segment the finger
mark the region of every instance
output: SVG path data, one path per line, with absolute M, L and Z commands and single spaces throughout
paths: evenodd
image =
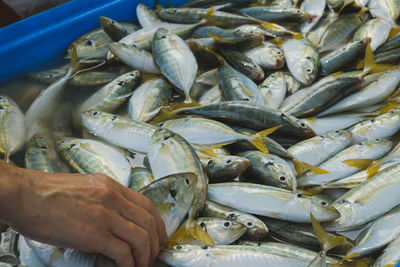
M 140 206 L 148 211 L 155 219 L 157 229 L 159 237 L 160 243 L 164 245 L 165 244 L 167 243 L 168 239 L 167 232 L 166 234 L 165 226 L 164 222 L 152 203 L 148 198 L 135 191 L 128 188 L 122 188 L 121 194 L 122 193 L 125 197 L 126 199 Z
M 137 225 L 136 225 L 117 214 L 118 213 L 109 212 L 108 217 L 108 222 L 107 224 L 108 228 L 115 236 L 128 243 L 133 253 L 137 267 L 145 267 L 149 266 L 150 261 L 151 249 L 151 240 L 149 232 Z
M 115 196 L 116 199 L 115 204 L 117 204 L 113 208 L 117 210 L 124 218 L 146 230 L 150 234 L 151 242 L 151 259 L 155 260 L 159 252 L 160 241 L 159 240 L 159 234 L 155 220 L 155 218 L 146 210 L 141 207 L 130 202 L 121 196 Z
M 132 254 L 130 246 L 125 242 L 119 239 L 110 233 L 102 240 L 99 240 L 96 245 L 100 246 L 95 250 L 100 253 L 112 259 L 116 262 L 119 267 L 136 267 L 135 260 Z

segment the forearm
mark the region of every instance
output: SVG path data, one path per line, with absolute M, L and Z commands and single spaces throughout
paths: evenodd
M 25 177 L 24 170 L 13 166 L 5 162 L 0 160 L 0 221 L 11 223 L 12 214 L 18 205 L 23 188 L 23 185 L 27 182 Z

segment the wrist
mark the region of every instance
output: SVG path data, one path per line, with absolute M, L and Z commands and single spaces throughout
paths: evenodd
M 27 181 L 24 174 L 24 169 L 12 166 L 4 161 L 0 161 L 0 219 L 6 222 L 11 223 L 13 216 L 15 212 L 20 212 L 18 207 L 21 201 L 22 193 L 24 186 Z

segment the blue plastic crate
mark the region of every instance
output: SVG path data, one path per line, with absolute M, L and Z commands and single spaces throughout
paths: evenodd
M 96 27 L 99 27 L 99 16 L 106 16 L 119 21 L 134 21 L 136 18 L 136 7 L 138 3 L 143 3 L 151 7 L 154 5 L 154 1 L 124 0 L 74 0 L 61 5 L 0 29 L 0 83 L 4 82 L 23 74 L 48 65 L 52 62 L 61 60 L 68 45 L 84 33 Z M 175 6 L 185 3 L 188 0 L 170 0 L 169 2 Z M 166 1 L 160 0 L 160 4 L 164 5 Z

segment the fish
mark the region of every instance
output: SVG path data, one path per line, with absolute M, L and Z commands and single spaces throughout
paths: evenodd
M 261 151 L 268 153 L 268 151 L 263 141 L 263 137 L 272 133 L 277 130 L 279 126 L 268 129 L 249 135 L 239 133 L 235 131 L 230 127 L 220 122 L 213 120 L 204 118 L 186 117 L 187 118 L 164 121 L 158 124 L 159 127 L 166 128 L 174 132 L 179 134 L 190 143 L 199 145 L 210 146 L 221 146 L 243 140 L 247 141 L 256 147 Z
M 149 141 L 153 133 L 157 130 L 156 126 L 146 123 L 105 112 L 93 110 L 84 112 L 81 115 L 83 124 L 90 133 L 114 145 L 138 152 L 147 153 L 149 149 Z
M 158 18 L 157 14 L 151 9 L 147 6 L 141 3 L 139 3 L 136 8 L 136 12 L 137 18 L 139 23 L 142 28 L 146 28 L 151 27 L 156 24 L 162 24 L 163 22 L 162 20 Z
M 19 265 L 19 253 L 17 250 L 18 237 L 18 233 L 14 231 L 11 227 L 8 227 L 5 231 L 1 233 L 0 252 L 0 261 L 3 262 L 8 263 L 12 266 L 16 266 Z
M 100 15 L 99 20 L 101 25 L 105 33 L 114 41 L 118 41 L 129 34 L 139 29 L 137 25 L 129 23 L 120 23 L 117 21 L 107 17 L 101 16 Z
M 169 244 L 178 244 L 188 237 L 192 237 L 207 245 L 214 245 L 212 238 L 201 228 L 195 223 L 195 219 L 200 212 L 205 202 L 208 179 L 203 169 L 200 161 L 195 151 L 186 140 L 179 135 L 165 128 L 160 128 L 155 130 L 149 141 L 149 149 L 148 154 L 149 162 L 155 181 L 169 175 L 185 172 L 190 172 L 196 175 L 196 184 L 193 201 L 189 210 L 187 219 L 169 240 Z
M 197 175 L 193 173 L 180 173 L 176 174 L 173 174 L 166 176 L 151 183 L 140 189 L 139 192 L 150 199 L 164 222 L 166 229 L 167 236 L 170 237 L 178 228 L 184 219 L 190 208 L 195 194 L 197 179 Z
M 335 130 L 337 131 L 330 132 L 323 135 L 314 137 L 303 141 L 296 144 L 287 149 L 288 153 L 289 153 L 298 159 L 309 164 L 316 166 L 329 159 L 350 145 L 352 138 L 352 133 L 347 130 Z
M 128 187 L 133 190 L 138 191 L 148 185 L 154 182 L 154 177 L 149 169 L 144 167 L 133 167 L 131 171 L 129 184 Z
M 129 117 L 134 120 L 145 122 L 148 122 L 155 118 L 170 101 L 175 94 L 174 90 L 169 82 L 162 78 L 154 77 L 142 83 L 132 94 L 129 99 L 128 107 Z
M 241 224 L 245 226 L 247 230 L 243 236 L 247 240 L 261 240 L 268 235 L 269 231 L 266 225 L 258 218 L 252 215 L 217 203 L 206 199 L 203 209 L 200 214 L 200 216 L 205 217 L 213 217 L 236 222 Z
M 396 192 L 398 185 L 398 173 L 400 166 L 399 162 L 376 174 L 364 183 L 352 189 L 336 200 L 332 205 L 340 214 L 340 218 L 331 223 L 324 226 L 326 230 L 331 231 L 354 229 L 375 219 L 386 213 L 399 204 L 399 201 Z
M 286 161 L 281 158 L 277 156 L 272 154 L 268 154 L 258 151 L 253 151 L 249 150 L 251 151 L 242 152 L 237 155 L 243 157 L 250 160 L 250 165 L 240 178 L 240 180 L 245 181 L 255 182 L 259 184 L 269 185 L 290 190 L 296 191 L 297 186 L 296 177 L 296 173 Z
M 231 181 L 235 178 L 239 177 L 250 165 L 250 161 L 247 158 L 228 155 L 230 156 L 221 156 L 213 158 L 200 159 L 204 169 L 205 170 L 210 183 L 223 182 L 227 181 Z
M 191 102 L 190 91 L 196 77 L 198 67 L 196 59 L 184 41 L 178 36 L 161 27 L 154 35 L 152 45 L 152 51 L 155 62 L 160 69 L 161 73 L 173 84 L 185 93 L 185 102 L 187 103 Z
M 297 23 L 311 20 L 312 15 L 300 9 L 294 8 L 282 8 L 276 7 L 260 6 L 258 7 L 249 7 L 237 10 L 240 13 L 252 17 L 262 20 L 270 22 L 293 22 Z
M 389 152 L 392 147 L 392 141 L 385 139 L 372 139 L 349 147 L 343 150 L 334 156 L 317 166 L 320 168 L 328 171 L 330 173 L 322 174 L 317 174 L 310 172 L 308 172 L 299 177 L 297 181 L 299 186 L 323 185 L 340 179 L 366 168 L 371 164 L 373 160 L 379 159 Z
M 254 214 L 279 219 L 296 222 L 310 223 L 311 221 L 309 214 L 312 210 L 318 221 L 331 221 L 336 219 L 340 216 L 337 210 L 324 201 L 320 201 L 306 196 L 299 196 L 291 191 L 271 186 L 237 182 L 231 183 L 209 184 L 207 192 L 207 198 L 212 201 L 237 209 Z M 242 201 L 237 201 L 238 198 Z
M 25 143 L 26 139 L 26 130 L 25 117 L 23 113 L 18 106 L 14 100 L 9 97 L 4 95 L 0 95 L 0 123 L 1 127 L 0 134 L 0 159 L 10 162 L 10 156 L 19 150 Z
M 285 59 L 283 51 L 277 46 L 269 42 L 265 41 L 259 46 L 244 51 L 244 54 L 261 67 L 265 69 L 278 69 L 282 68 L 285 64 Z
M 293 76 L 301 83 L 305 85 L 310 85 L 314 81 L 317 76 L 319 72 L 319 66 L 320 58 L 318 53 L 315 47 L 310 43 L 306 41 L 302 40 L 290 39 L 283 44 L 281 48 L 283 50 L 286 61 L 287 66 Z
M 264 97 L 264 100 L 265 104 L 273 108 L 279 109 L 281 105 L 285 98 L 287 90 L 287 85 L 285 75 L 283 72 L 277 72 L 273 73 L 264 80 L 259 86 L 260 90 Z
M 97 141 L 87 139 L 69 138 L 58 140 L 57 145 L 57 149 L 66 161 L 77 171 L 84 174 L 93 173 L 101 173 L 109 176 L 126 187 L 128 184 L 131 171 L 131 165 L 123 154 L 113 147 Z
M 139 83 L 142 76 L 140 71 L 133 71 L 125 74 L 119 77 L 101 88 L 97 91 L 84 102 L 80 106 L 77 111 L 79 116 L 83 112 L 91 110 L 96 110 L 108 112 L 112 112 L 119 108 L 123 104 L 127 101 L 128 97 L 130 97 L 137 84 Z
M 385 249 L 372 266 L 374 267 L 383 266 L 393 266 L 397 265 L 400 259 L 399 251 L 399 247 L 400 239 L 398 235 Z
M 251 79 L 255 81 L 259 81 L 263 79 L 264 79 L 264 72 L 259 64 L 255 62 L 249 57 L 245 54 L 240 51 L 235 50 L 226 48 L 228 49 L 222 49 L 222 53 L 227 61 L 236 69 Z

